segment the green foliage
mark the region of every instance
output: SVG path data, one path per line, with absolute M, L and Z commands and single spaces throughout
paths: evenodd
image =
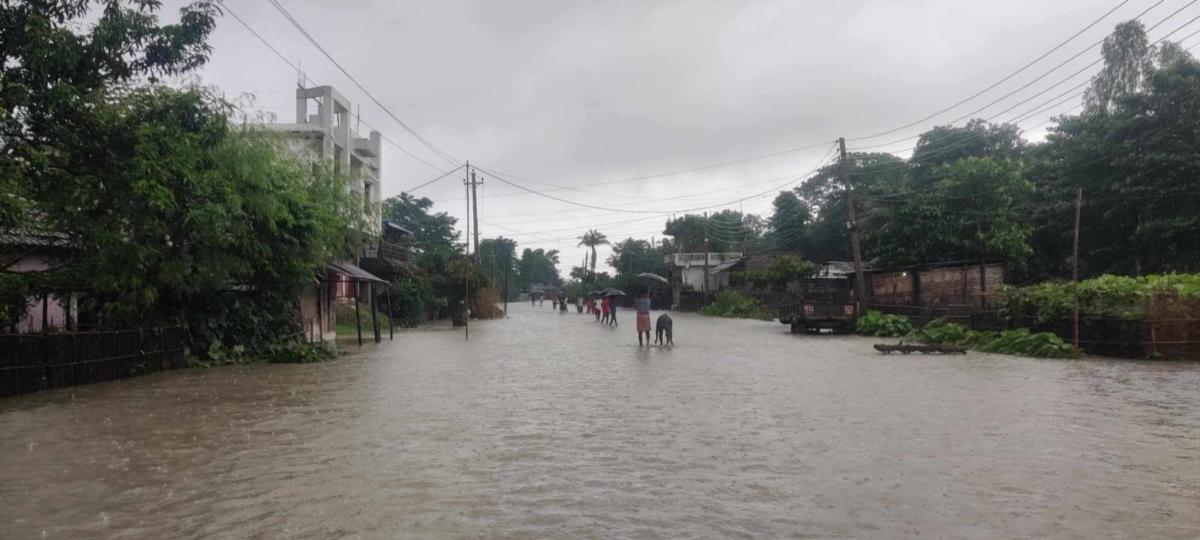
M 383 219 L 393 222 L 414 233 L 412 249 L 418 254 L 433 252 L 453 252 L 462 249 L 458 242 L 460 233 L 454 229 L 457 219 L 444 212 L 431 213 L 433 201 L 425 197 L 418 198 L 406 193 L 402 193 L 398 196 L 385 199 L 382 204 L 382 215 Z
M 776 250 L 794 252 L 799 252 L 804 248 L 812 219 L 811 209 L 807 203 L 798 197 L 794 191 L 785 191 L 778 194 L 773 201 L 773 212 L 770 222 L 772 229 L 773 244 Z
M 517 263 L 518 272 L 515 281 L 517 290 L 528 290 L 532 284 L 548 284 L 557 286 L 562 285 L 562 280 L 557 268 L 559 261 L 559 250 L 531 249 L 527 248 L 522 251 L 521 256 Z
M 847 214 L 845 183 L 842 179 L 839 165 L 830 165 L 822 168 L 795 190 L 803 201 L 816 210 L 802 248 L 803 255 L 810 260 L 818 261 L 847 260 L 851 259 L 849 231 L 846 227 Z M 860 210 L 871 206 L 873 194 L 891 195 L 908 171 L 904 159 L 885 153 L 851 153 L 847 154 L 847 173 L 859 197 L 857 203 Z
M 1048 332 L 1032 333 L 1027 329 L 1021 328 L 1013 330 L 1008 330 L 998 333 L 985 333 L 990 339 L 981 339 L 979 343 L 973 347 L 980 351 L 997 353 L 1046 358 L 1063 358 L 1070 357 L 1074 352 L 1073 347 L 1054 334 Z
M 596 230 L 591 229 L 579 238 L 578 246 L 585 246 L 590 248 L 590 273 L 594 278 L 597 261 L 597 246 L 609 244 L 609 241 L 605 235 Z M 541 281 L 531 280 L 526 283 L 551 283 L 548 281 Z M 556 284 L 561 282 L 558 278 L 557 270 L 555 270 L 554 275 L 556 279 Z
M 859 334 L 870 336 L 891 337 L 904 337 L 913 331 L 912 321 L 904 315 L 885 314 L 878 311 L 870 310 L 856 320 L 856 329 Z
M 975 331 L 954 323 L 944 323 L 939 320 L 931 322 L 916 332 L 914 340 L 926 343 L 956 345 L 985 352 L 1047 358 L 1066 358 L 1074 353 L 1073 347 L 1054 334 L 1049 332 L 1033 333 L 1023 328 L 999 332 Z
M 1148 300 L 1159 295 L 1176 296 L 1183 299 L 1200 299 L 1200 274 L 1163 274 L 1137 277 L 1106 275 L 1091 279 L 1080 281 L 1078 286 L 1081 315 L 1095 317 L 1131 319 L 1142 317 Z M 1011 319 L 1032 318 L 1041 324 L 1070 318 L 1073 314 L 1075 285 L 1069 282 L 1045 282 L 1030 286 L 1002 288 L 997 298 L 998 305 L 1004 315 Z
M 269 363 L 318 363 L 331 360 L 337 357 L 336 349 L 330 343 L 290 343 L 285 346 L 278 348 L 264 358 Z
M 673 238 L 676 249 L 686 252 L 705 252 L 705 220 L 702 215 L 686 214 L 682 217 L 667 220 L 664 229 L 664 234 Z
M 930 169 L 926 179 L 920 180 L 915 169 L 912 177 L 899 187 L 904 195 L 872 208 L 867 221 L 867 241 L 874 254 L 884 260 L 885 266 L 896 266 L 944 260 L 999 258 L 1015 268 L 1020 268 L 1031 253 L 1029 238 L 1032 232 L 1027 206 L 1033 193 L 1033 185 L 1023 177 L 1020 162 L 994 157 L 965 157 L 957 161 Z
M 394 319 L 399 326 L 406 327 L 414 327 L 435 317 L 448 305 L 448 298 L 439 295 L 427 277 L 422 274 L 418 274 L 408 278 L 403 278 L 394 283 L 390 290 Z
M 761 307 L 754 298 L 739 291 L 730 290 L 719 293 L 713 302 L 701 308 L 700 313 L 705 315 L 732 318 L 741 318 L 767 320 L 772 319 L 772 314 Z
M 612 280 L 603 286 L 608 287 L 613 287 L 630 292 L 643 289 L 646 285 L 634 282 L 638 274 L 649 272 L 665 277 L 669 277 L 670 267 L 664 261 L 665 251 L 661 248 L 654 246 L 647 240 L 629 238 L 613 244 L 612 250 L 613 254 L 607 262 L 618 271 Z
M 818 269 L 816 265 L 792 255 L 783 255 L 772 260 L 767 269 L 762 271 L 743 271 L 737 274 L 743 281 L 758 289 L 765 289 L 769 287 L 774 287 L 776 291 L 784 291 L 789 283 L 796 281 L 804 281 L 815 275 Z
M 28 280 L 17 274 L 0 272 L 0 332 L 4 332 L 11 326 L 18 323 L 25 313 L 30 301 L 31 292 L 29 286 Z
M 1173 44 L 1165 43 L 1148 54 L 1139 24 L 1127 24 L 1105 44 L 1106 68 L 1094 81 L 1087 108 L 1081 115 L 1062 117 L 1031 160 L 1031 176 L 1038 183 L 1040 198 L 1064 203 L 1039 207 L 1032 219 L 1036 225 L 1034 269 L 1036 279 L 1069 275 L 1073 236 L 1072 200 L 1081 188 L 1084 201 L 1081 218 L 1080 267 L 1084 276 L 1200 271 L 1200 213 L 1196 213 L 1196 178 L 1200 177 L 1200 133 L 1193 127 L 1200 122 L 1200 62 Z

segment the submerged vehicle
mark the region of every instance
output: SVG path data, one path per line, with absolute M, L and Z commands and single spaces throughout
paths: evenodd
M 830 329 L 835 333 L 849 333 L 853 331 L 855 319 L 857 315 L 848 280 L 844 278 L 818 278 L 810 281 L 798 300 L 781 304 L 779 308 L 779 320 L 782 324 L 789 325 L 792 333 L 806 332 L 811 333 L 818 333 L 823 329 Z

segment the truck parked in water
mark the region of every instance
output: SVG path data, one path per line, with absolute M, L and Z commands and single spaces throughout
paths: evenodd
M 818 333 L 823 329 L 830 329 L 835 333 L 851 333 L 854 329 L 854 323 L 857 315 L 854 302 L 850 291 L 849 282 L 846 278 L 834 278 L 817 278 L 809 281 L 804 291 L 796 301 L 782 303 L 779 308 L 779 320 L 782 324 L 789 325 L 792 333 Z

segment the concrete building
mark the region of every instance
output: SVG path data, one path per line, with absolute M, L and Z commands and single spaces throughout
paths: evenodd
M 366 208 L 376 209 L 381 202 L 382 158 L 380 132 L 372 131 L 364 138 L 353 127 L 352 104 L 330 85 L 296 89 L 295 123 L 274 123 L 271 128 L 286 134 L 285 143 L 290 150 L 303 159 L 331 162 L 335 173 L 347 175 L 347 189 L 361 197 Z M 379 258 L 379 253 L 361 253 L 355 260 L 338 262 L 329 266 L 312 289 L 300 298 L 300 318 L 306 339 L 310 341 L 330 341 L 336 339 L 335 305 L 340 302 L 367 303 L 372 314 L 377 308 L 378 297 L 386 287 L 388 282 L 357 266 L 364 257 Z M 382 243 L 382 222 L 378 219 L 368 219 L 368 232 Z M 375 340 L 379 339 L 378 325 L 374 325 Z
M 362 137 L 350 126 L 354 122 L 351 103 L 330 85 L 296 89 L 296 122 L 273 124 L 272 128 L 288 134 L 286 141 L 288 148 L 303 158 L 315 160 L 331 160 L 336 173 L 348 175 L 349 180 L 348 188 L 361 196 L 368 207 L 376 207 L 381 201 L 381 147 L 382 137 L 378 131 L 371 131 L 366 137 Z M 373 228 L 379 225 L 378 220 L 370 220 Z M 370 231 L 379 234 L 378 228 Z
M 708 292 L 713 293 L 729 287 L 730 270 L 742 260 L 743 254 L 739 252 L 728 252 L 724 253 L 678 253 L 665 256 L 664 262 L 672 266 L 672 282 L 685 291 L 702 292 L 704 288 L 706 269 L 708 278 Z

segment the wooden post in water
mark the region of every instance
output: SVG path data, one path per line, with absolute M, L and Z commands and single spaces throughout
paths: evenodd
M 375 286 L 373 281 L 368 283 L 369 300 L 371 311 L 373 336 L 375 344 L 381 341 L 380 325 L 379 327 L 378 316 L 377 301 L 374 286 Z
M 394 311 L 392 307 L 391 295 L 390 291 L 391 285 L 389 285 L 386 290 L 387 294 L 387 307 L 388 311 L 389 333 L 389 339 L 390 341 L 394 339 Z
M 361 290 L 360 285 L 357 281 L 353 281 L 354 285 L 355 303 L 355 308 L 356 324 L 358 345 L 361 346 L 363 342 L 362 337 L 360 306 L 360 302 Z

